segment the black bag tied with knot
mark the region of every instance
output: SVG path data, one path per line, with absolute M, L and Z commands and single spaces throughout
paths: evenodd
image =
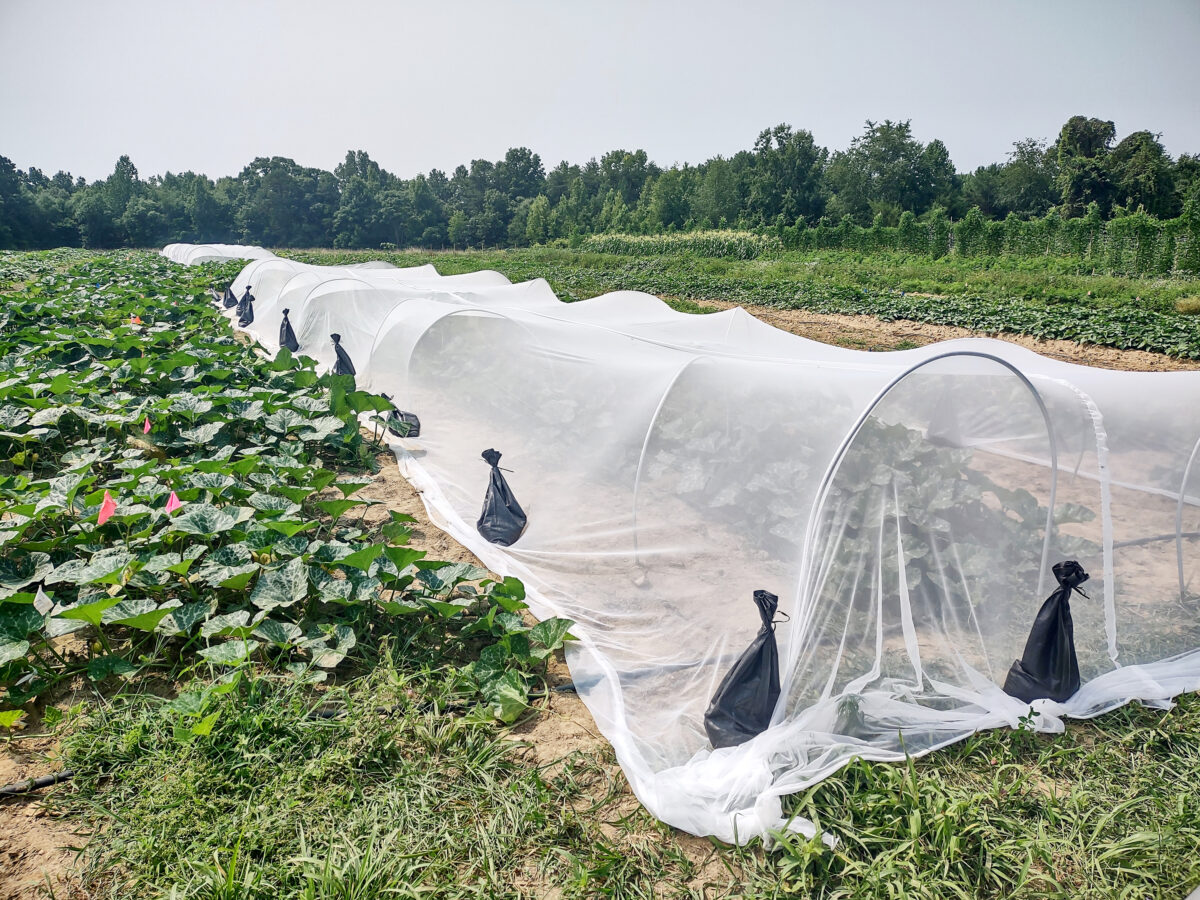
M 1005 680 L 1004 692 L 1026 702 L 1046 698 L 1059 702 L 1067 700 L 1078 691 L 1081 681 L 1074 640 L 1073 625 L 1069 602 L 1072 591 L 1088 597 L 1078 586 L 1090 578 L 1077 561 L 1063 561 L 1054 565 L 1052 570 L 1059 586 L 1042 605 L 1034 621 L 1021 659 L 1014 662 Z
M 254 299 L 251 293 L 251 286 L 247 285 L 243 295 L 236 303 L 236 314 L 240 320 L 244 315 L 247 309 Z
M 508 547 L 519 539 L 527 524 L 527 516 L 517 501 L 498 466 L 502 454 L 492 448 L 482 452 L 482 457 L 491 467 L 490 479 L 484 501 L 482 513 L 477 523 L 478 532 L 489 542 Z
M 286 348 L 293 353 L 299 351 L 299 345 L 293 329 L 288 317 L 290 309 L 282 309 L 283 316 L 279 332 L 279 346 Z
M 225 289 L 222 301 L 224 309 L 231 309 L 238 305 L 238 300 L 235 294 L 232 292 L 231 287 L 227 286 Z
M 238 308 L 239 313 L 238 326 L 244 328 L 254 322 L 254 314 L 253 307 L 254 297 L 247 292 L 246 296 L 243 299 Z
M 384 421 L 388 431 L 397 437 L 404 438 L 416 438 L 420 436 L 421 427 L 419 418 L 413 413 L 393 408 L 387 412 Z M 382 397 L 391 403 L 393 397 L 383 392 Z
M 356 375 L 356 370 L 347 352 L 341 347 L 340 342 L 341 336 L 335 333 L 330 335 L 333 342 L 336 358 L 332 373 L 335 375 Z
M 774 628 L 778 602 L 777 596 L 765 590 L 755 590 L 753 596 L 761 618 L 760 629 L 748 648 L 741 655 L 719 685 L 704 716 L 705 729 L 713 748 L 719 748 L 740 745 L 768 728 L 780 694 L 778 652 Z

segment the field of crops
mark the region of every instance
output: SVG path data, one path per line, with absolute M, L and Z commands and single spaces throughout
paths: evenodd
M 538 725 L 555 715 L 539 698 L 546 660 L 569 638 L 567 621 L 527 622 L 521 585 L 465 564 L 433 560 L 413 541 L 408 517 L 374 515 L 364 494 L 381 448 L 359 418 L 385 408 L 383 401 L 284 353 L 272 361 L 235 337 L 206 295 L 209 285 L 230 281 L 240 264 L 185 270 L 148 253 L 53 252 L 0 255 L 0 635 L 0 733 L 14 754 L 27 742 L 47 747 L 54 767 L 78 773 L 47 798 L 47 810 L 92 838 L 73 883 L 54 888 L 58 897 L 366 898 L 399 897 L 1051 897 L 1183 896 L 1200 878 L 1200 703 L 1190 695 L 1170 712 L 1126 708 L 1058 736 L 994 731 L 906 766 L 856 764 L 787 802 L 839 838 L 837 848 L 791 836 L 775 849 L 722 847 L 672 832 L 641 811 L 599 739 L 539 748 Z M 614 288 L 640 288 L 679 297 L 949 319 L 988 330 L 1083 329 L 1076 338 L 1200 357 L 1200 320 L 1175 312 L 1195 283 L 1083 277 L 1054 270 L 841 253 L 759 259 L 635 256 L 545 250 L 465 254 L 386 254 L 394 263 L 433 261 L 444 274 L 494 267 L 514 278 L 547 277 L 558 292 L 577 299 Z M 0 801 L 0 829 L 24 828 L 27 797 Z M 362 256 L 314 252 L 288 254 L 325 263 Z

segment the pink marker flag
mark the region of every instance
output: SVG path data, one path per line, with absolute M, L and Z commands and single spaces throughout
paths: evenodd
M 117 509 L 117 504 L 108 491 L 105 491 L 104 497 L 100 508 L 97 525 L 102 525 L 110 519 Z
M 169 497 L 165 508 L 167 513 L 169 514 L 182 507 L 183 503 L 179 499 L 174 491 L 172 491 Z
M 143 433 L 148 434 L 151 430 L 152 426 L 148 416 L 144 419 L 143 429 Z

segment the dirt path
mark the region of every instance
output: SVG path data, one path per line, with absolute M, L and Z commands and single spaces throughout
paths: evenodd
M 822 342 L 859 350 L 886 351 L 923 346 L 934 342 L 969 337 L 988 336 L 1022 346 L 1048 357 L 1101 368 L 1135 371 L 1171 371 L 1200 369 L 1200 360 L 1179 359 L 1145 351 L 1124 350 L 1059 340 L 1043 340 L 1027 336 L 1004 333 L 983 335 L 965 328 L 935 325 L 905 320 L 887 322 L 865 315 L 822 314 L 803 310 L 791 310 L 757 306 L 743 306 L 746 311 L 763 321 L 785 331 Z M 732 308 L 738 304 L 716 301 L 696 301 L 697 306 L 722 310 Z
M 39 794 L 0 800 L 0 900 L 17 900 L 45 896 L 71 896 L 73 888 L 70 873 L 76 854 L 69 848 L 84 845 L 86 837 L 77 833 L 67 819 L 58 817 L 46 802 L 47 791 Z M 0 784 L 8 784 L 48 774 L 61 768 L 54 756 L 58 743 L 50 737 L 35 737 L 42 729 L 40 719 L 31 717 L 26 726 L 0 749 Z

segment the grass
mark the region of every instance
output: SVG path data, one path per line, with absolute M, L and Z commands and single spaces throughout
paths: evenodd
M 222 700 L 221 719 L 207 738 L 182 738 L 166 702 L 150 695 L 121 697 L 76 723 L 63 748 L 67 763 L 88 774 L 61 801 L 63 809 L 105 830 L 89 851 L 84 879 L 99 896 L 240 898 L 511 897 L 542 896 L 554 885 L 566 896 L 647 896 L 665 879 L 682 886 L 696 868 L 673 844 L 666 830 L 640 811 L 607 836 L 595 811 L 614 801 L 608 760 L 578 755 L 550 773 L 523 762 L 519 744 L 505 739 L 489 721 L 448 711 L 442 705 L 448 684 L 437 671 L 406 668 L 389 655 L 369 676 L 319 696 L 297 683 L 262 677 L 250 679 Z M 316 704 L 346 708 L 343 718 L 323 719 L 309 716 Z
M 90 896 L 204 898 L 563 897 L 1065 898 L 1182 897 L 1200 881 L 1200 696 L 1185 696 L 1169 713 L 1129 706 L 1091 722 L 1071 724 L 1062 736 L 995 730 L 906 765 L 856 763 L 788 802 L 792 810 L 811 818 L 840 840 L 836 848 L 792 836 L 771 852 L 760 847 L 715 849 L 706 866 L 702 842 L 678 837 L 633 804 L 609 753 L 574 753 L 562 765 L 538 768 L 490 722 L 444 709 L 449 683 L 426 664 L 386 651 L 373 673 L 319 694 L 295 681 L 251 677 L 221 699 L 221 718 L 209 737 L 178 736 L 167 701 L 148 695 L 123 696 L 91 709 L 72 725 L 63 747 L 66 764 L 86 774 L 57 798 L 61 809 L 104 832 L 88 849 L 85 874 Z M 347 709 L 343 718 L 313 719 L 317 707 Z

